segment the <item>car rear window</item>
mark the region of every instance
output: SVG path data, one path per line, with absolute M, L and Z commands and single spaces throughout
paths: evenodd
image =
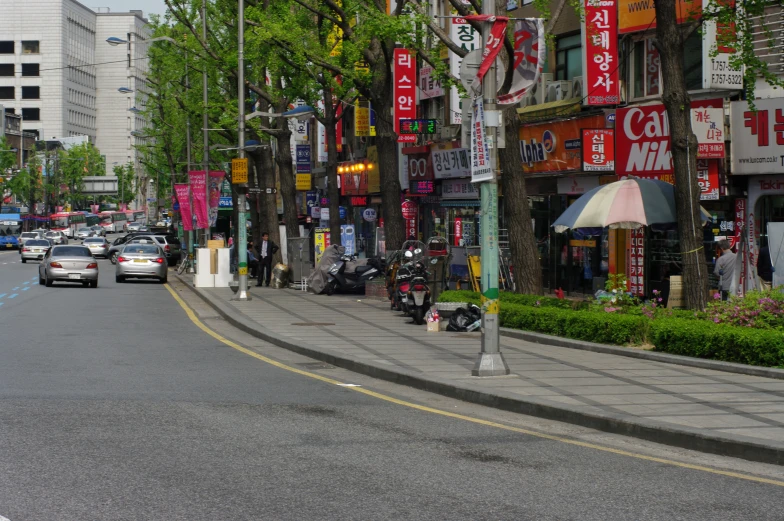
M 155 254 L 159 254 L 159 249 L 156 245 L 133 244 L 126 247 L 123 251 L 123 253 Z
M 37 239 L 33 240 L 31 240 L 26 242 L 27 247 L 28 246 L 46 246 L 46 247 L 50 246 L 50 245 L 49 241 Z
M 179 239 L 173 236 L 166 236 L 166 240 L 168 244 L 179 246 L 180 246 L 181 243 L 180 243 Z
M 84 243 L 103 243 L 104 241 L 104 239 L 100 238 L 88 238 L 84 240 Z
M 38 238 L 38 234 L 33 232 L 25 232 L 20 235 L 21 238 Z
M 92 257 L 92 253 L 90 252 L 88 248 L 81 246 L 61 246 L 57 247 L 52 250 L 52 257 L 61 256 L 86 257 Z

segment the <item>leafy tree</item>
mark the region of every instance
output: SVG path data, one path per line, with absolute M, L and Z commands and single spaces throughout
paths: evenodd
M 43 195 L 43 189 L 41 175 L 41 160 L 38 154 L 32 153 L 26 166 L 9 179 L 6 184 L 7 189 L 20 200 L 25 202 L 28 205 L 30 214 L 34 212 L 35 206 Z
M 11 148 L 7 140 L 4 136 L 0 138 L 0 177 L 0 193 L 0 208 L 2 206 L 6 189 L 6 183 L 4 182 L 9 176 L 11 168 L 16 165 L 17 156 L 15 152 L 5 151 L 11 149 Z
M 73 209 L 85 208 L 88 203 L 88 197 L 82 194 L 83 178 L 87 176 L 100 176 L 105 175 L 105 159 L 94 145 L 89 142 L 74 146 L 66 150 L 59 151 L 60 156 L 59 161 L 61 171 L 58 183 L 66 187 L 62 194 L 62 200 L 71 204 Z
M 118 165 L 114 166 L 113 171 L 114 175 L 118 178 L 118 195 L 110 199 L 117 204 L 129 204 L 135 199 L 136 193 L 136 185 L 135 187 L 136 177 L 135 170 L 133 164 L 129 162 L 125 165 Z

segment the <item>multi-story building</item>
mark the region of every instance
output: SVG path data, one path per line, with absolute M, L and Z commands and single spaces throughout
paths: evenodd
M 22 119 L 22 130 L 35 135 L 38 139 L 50 141 L 75 136 L 87 136 L 106 158 L 107 174 L 117 165 L 134 164 L 137 174 L 141 172 L 136 145 L 142 142 L 144 119 L 132 108 L 143 108 L 147 48 L 142 42 L 148 37 L 147 22 L 140 10 L 124 13 L 96 12 L 73 0 L 9 0 L 3 3 L 3 23 L 0 27 L 0 102 L 8 113 L 20 115 Z M 131 42 L 114 46 L 106 41 L 111 37 Z
M 144 144 L 145 121 L 140 112 L 144 107 L 146 97 L 147 47 L 145 40 L 149 38 L 147 22 L 141 11 L 132 11 L 125 13 L 97 13 L 96 62 L 102 64 L 96 67 L 97 85 L 97 126 L 100 130 L 94 143 L 106 158 L 107 169 L 111 171 L 114 166 L 132 164 L 138 174 L 143 170 L 139 162 L 138 146 Z M 106 43 L 109 38 L 117 38 L 128 42 L 117 45 Z

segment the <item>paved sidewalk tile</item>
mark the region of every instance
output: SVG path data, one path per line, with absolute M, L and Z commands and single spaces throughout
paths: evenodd
M 230 304 L 252 321 L 280 336 L 326 352 L 421 374 L 439 380 L 514 396 L 534 398 L 595 413 L 607 413 L 731 435 L 784 442 L 784 381 L 617 356 L 529 342 L 513 338 L 501 337 L 502 349 L 512 374 L 502 378 L 475 378 L 469 374 L 481 345 L 479 333 L 427 332 L 425 326 L 415 326 L 410 319 L 389 311 L 386 304 L 349 296 L 319 296 L 299 291 L 266 289 L 252 291 L 253 301 Z M 228 303 L 232 295 L 229 289 L 205 290 L 213 298 Z M 293 325 L 302 323 L 318 323 L 311 326 Z

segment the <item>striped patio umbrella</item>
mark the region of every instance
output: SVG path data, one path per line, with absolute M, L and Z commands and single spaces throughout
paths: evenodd
M 601 228 L 605 227 L 627 229 L 633 229 L 654 224 L 668 224 L 677 222 L 674 198 L 674 186 L 663 181 L 635 178 L 630 178 L 595 188 L 582 196 L 569 207 L 553 224 L 556 232 L 561 233 L 570 229 L 587 228 Z M 700 206 L 703 223 L 711 218 L 710 214 Z

